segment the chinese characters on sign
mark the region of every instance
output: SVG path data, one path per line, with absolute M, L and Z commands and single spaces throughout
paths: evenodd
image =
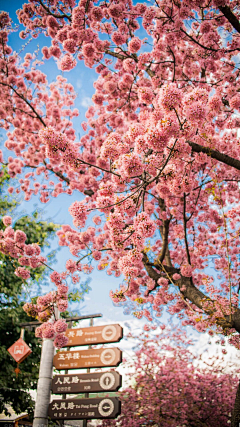
M 112 348 L 92 349 L 77 351 L 67 351 L 59 352 L 54 356 L 53 360 L 53 364 L 56 369 L 70 369 L 89 368 L 93 367 L 96 368 L 110 366 L 117 366 L 121 363 L 122 359 L 122 352 L 117 348 Z
M 123 330 L 121 326 L 117 324 L 113 325 L 109 325 L 92 327 L 77 329 L 67 329 L 66 334 L 69 340 L 67 346 L 77 346 L 89 344 L 100 344 L 116 342 L 120 341 L 123 337 Z
M 32 353 L 32 351 L 22 338 L 20 338 L 7 350 L 17 363 L 21 363 L 22 361 Z
M 110 372 L 106 372 L 96 373 L 96 372 L 84 374 L 76 374 L 58 375 L 53 378 L 52 383 L 52 390 L 54 394 L 62 393 L 95 392 L 114 391 L 118 390 L 121 386 L 121 375 L 117 372 L 112 371 Z
M 58 394 L 65 394 L 78 393 L 106 392 L 118 390 L 121 386 L 122 382 L 122 376 L 117 372 L 113 371 L 107 372 L 90 372 L 89 368 L 95 368 L 117 366 L 122 362 L 122 351 L 116 347 L 110 348 L 89 348 L 86 350 L 64 351 L 60 351 L 53 357 L 53 364 L 56 369 L 61 370 L 71 370 L 84 368 L 88 368 L 88 373 L 80 374 L 74 374 L 56 375 L 52 381 L 52 392 Z M 71 399 L 55 400 L 49 405 L 49 415 L 51 419 L 73 419 L 77 420 L 86 419 L 91 419 L 116 418 L 121 412 L 121 402 L 115 397 L 108 397 L 104 398 Z M 65 332 L 69 340 L 67 347 L 86 345 L 111 343 L 120 341 L 123 337 L 123 329 L 119 324 L 108 325 L 85 328 L 69 329 Z
M 49 415 L 51 419 L 93 419 L 112 418 L 116 418 L 121 412 L 121 403 L 116 397 L 112 398 L 108 397 L 106 398 L 99 398 L 77 399 L 55 400 L 50 404 L 49 409 Z

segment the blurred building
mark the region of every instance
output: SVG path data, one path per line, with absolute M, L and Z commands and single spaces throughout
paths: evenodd
M 10 405 L 6 405 L 7 407 L 7 409 L 10 414 L 8 416 L 3 413 L 0 414 L 0 427 L 23 427 L 32 426 L 32 422 L 29 421 L 27 413 L 22 413 L 17 415 L 11 407 Z

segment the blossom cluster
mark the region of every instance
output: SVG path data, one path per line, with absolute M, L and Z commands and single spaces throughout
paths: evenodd
M 239 71 L 235 60 L 240 41 L 233 21 L 229 21 L 223 0 L 215 0 L 208 4 L 200 1 L 162 2 L 155 6 L 121 0 L 117 2 L 107 1 L 99 6 L 87 1 L 49 2 L 34 0 L 18 11 L 19 22 L 26 28 L 20 35 L 24 38 L 31 33 L 35 38 L 41 32 L 48 35 L 53 44 L 42 48 L 44 62 L 53 57 L 62 71 L 70 71 L 82 60 L 88 68 L 95 67 L 98 77 L 94 84 L 95 93 L 82 125 L 85 134 L 78 138 L 73 128 L 73 118 L 79 114 L 74 107 L 76 96 L 72 85 L 60 75 L 50 85 L 45 75 L 38 69 L 35 55 L 27 53 L 22 61 L 16 57 L 8 43 L 8 36 L 11 32 L 9 18 L 4 12 L 0 14 L 1 32 L 1 49 L 0 122 L 7 133 L 6 148 L 13 153 L 5 162 L 0 151 L 0 161 L 7 164 L 8 176 L 18 178 L 17 186 L 9 188 L 9 193 L 24 193 L 26 201 L 37 194 L 43 203 L 62 194 L 81 193 L 69 209 L 73 219 L 73 227 L 65 224 L 58 232 L 59 245 L 68 247 L 74 260 L 67 263 L 67 271 L 72 275 L 74 283 L 78 283 L 77 271 L 90 272 L 94 266 L 118 277 L 124 275 L 124 283 L 120 289 L 111 293 L 114 302 L 124 302 L 136 316 L 151 319 L 160 317 L 165 306 L 169 314 L 178 316 L 183 325 L 194 325 L 198 331 L 213 330 L 218 333 L 228 325 L 228 316 L 239 315 L 238 306 L 239 260 L 237 249 L 239 245 L 239 142 L 238 131 L 240 121 L 236 114 L 240 108 L 239 93 Z M 29 276 L 30 267 L 35 268 L 42 259 L 36 245 L 26 245 L 24 234 L 12 231 L 10 219 L 5 218 L 6 229 L 0 235 L 0 248 L 20 262 L 15 274 L 25 279 Z M 214 279 L 205 271 L 212 261 L 218 275 Z M 53 273 L 52 277 L 59 289 L 63 284 L 61 275 Z M 237 6 L 230 2 L 225 6 L 237 17 Z M 223 43 L 222 34 L 227 34 L 228 43 Z M 55 12 L 59 5 L 61 15 Z M 238 347 L 237 339 L 231 340 Z M 89 223 L 93 214 L 93 226 Z
M 38 297 L 36 304 L 27 303 L 23 306 L 23 310 L 30 316 L 37 318 L 42 324 L 38 327 L 36 329 L 35 333 L 37 338 L 54 339 L 54 345 L 56 348 L 60 348 L 66 345 L 68 340 L 64 333 L 67 328 L 67 322 L 63 319 L 56 319 L 56 313 L 66 311 L 68 306 L 68 286 L 63 283 L 63 275 L 59 275 L 59 273 L 55 272 L 51 275 L 52 280 L 57 286 L 57 291 L 53 291 L 47 294 Z
M 36 268 L 43 265 L 46 261 L 46 258 L 40 255 L 41 253 L 41 249 L 37 243 L 29 244 L 25 244 L 27 236 L 23 231 L 19 229 L 15 231 L 11 226 L 12 222 L 12 218 L 9 216 L 3 216 L 3 223 L 6 227 L 4 231 L 0 230 L 0 251 L 5 254 L 17 259 L 20 266 L 16 268 L 15 273 L 16 275 L 24 280 L 30 279 L 30 271 L 27 267 L 32 268 Z
M 54 320 L 56 311 L 63 312 L 67 310 L 68 304 L 68 286 L 64 284 L 65 275 L 54 272 L 50 275 L 52 280 L 57 286 L 57 290 L 37 298 L 36 304 L 26 303 L 22 308 L 28 315 L 38 319 L 43 324 L 36 329 L 36 337 L 54 339 L 54 344 L 58 349 L 67 344 L 68 339 L 64 334 L 67 328 L 67 323 L 62 319 Z M 24 280 L 30 279 L 31 273 L 30 268 L 34 269 L 45 264 L 46 259 L 40 255 L 41 250 L 38 244 L 26 244 L 26 234 L 20 229 L 15 230 L 11 227 L 13 219 L 9 216 L 4 216 L 2 220 L 6 230 L 0 232 L 0 251 L 5 254 L 15 258 L 21 266 L 17 267 L 15 271 L 16 276 Z M 67 267 L 69 271 L 73 271 L 69 264 Z

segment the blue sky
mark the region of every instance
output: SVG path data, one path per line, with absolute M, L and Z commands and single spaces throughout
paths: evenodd
M 111 289 L 115 290 L 121 282 L 121 278 L 116 278 L 113 276 L 109 276 L 104 272 L 98 272 L 95 268 L 93 272 L 90 276 L 80 274 L 83 281 L 89 276 L 91 279 L 90 285 L 92 289 L 89 294 L 85 296 L 85 301 L 80 304 L 74 304 L 73 309 L 80 314 L 85 314 L 102 313 L 104 317 L 101 322 L 131 321 L 135 323 L 136 319 L 128 315 L 123 315 L 123 307 L 114 307 L 109 297 L 109 293 Z M 59 71 L 54 59 L 45 62 L 41 69 L 47 75 L 49 83 L 54 80 L 58 74 L 63 74 L 74 87 L 78 95 L 75 105 L 80 111 L 79 117 L 75 119 L 74 126 L 77 134 L 83 135 L 81 126 L 81 122 L 85 121 L 85 113 L 91 102 L 91 98 L 94 92 L 93 84 L 98 75 L 93 69 L 86 68 L 83 63 L 79 62 L 77 67 L 69 73 L 67 72 L 63 73 Z M 46 204 L 41 204 L 38 197 L 33 197 L 30 202 L 21 201 L 20 209 L 15 214 L 15 219 L 25 213 L 31 214 L 37 206 L 44 210 L 43 219 L 53 221 L 59 224 L 68 224 L 72 225 L 72 218 L 68 212 L 68 208 L 74 201 L 82 198 L 81 194 L 76 192 L 71 196 L 63 194 L 51 200 Z M 19 30 L 9 36 L 9 45 L 23 57 L 28 52 L 33 52 L 40 48 L 40 52 L 39 59 L 41 59 L 41 48 L 45 45 L 50 44 L 50 40 L 43 36 L 29 42 L 19 39 L 18 32 L 23 28 L 19 27 Z M 20 8 L 24 2 L 17 0 L 13 0 L 8 2 L 0 0 L 0 9 L 7 11 L 15 24 L 18 24 L 16 10 Z M 62 248 L 57 254 L 57 262 L 52 267 L 59 271 L 63 271 L 67 259 L 72 256 L 67 248 Z M 52 249 L 56 249 L 58 239 L 52 240 Z M 1 146 L 5 140 L 3 132 L 1 132 Z M 45 292 L 49 291 L 48 285 L 42 289 Z M 7 153 L 5 148 L 5 156 L 13 154 Z M 27 42 L 27 46 L 23 47 Z
M 122 307 L 115 307 L 112 303 L 109 296 L 110 290 L 116 290 L 123 279 L 112 276 L 108 276 L 104 271 L 100 273 L 96 268 L 90 276 L 80 274 L 83 281 L 89 276 L 91 279 L 90 285 L 92 289 L 85 297 L 85 301 L 74 305 L 73 308 L 79 315 L 87 314 L 102 313 L 103 317 L 93 322 L 96 324 L 115 323 L 119 322 L 122 326 L 126 325 L 125 332 L 128 329 L 126 323 L 134 330 L 140 332 L 139 328 L 144 325 L 145 319 L 139 320 L 130 315 L 125 315 Z M 46 61 L 40 69 L 46 73 L 49 82 L 55 81 L 57 74 L 63 74 L 74 87 L 78 95 L 75 105 L 80 111 L 80 115 L 74 122 L 76 133 L 82 135 L 81 122 L 85 121 L 85 113 L 91 102 L 91 98 L 94 92 L 93 84 L 98 75 L 91 69 L 85 67 L 83 62 L 79 62 L 76 68 L 69 73 L 63 73 L 59 71 L 54 60 Z M 15 219 L 25 213 L 31 214 L 35 210 L 37 206 L 44 210 L 43 219 L 53 221 L 59 224 L 68 224 L 72 225 L 72 218 L 68 211 L 68 207 L 76 200 L 80 200 L 82 195 L 76 192 L 71 196 L 63 194 L 53 199 L 46 204 L 41 204 L 38 198 L 34 198 L 29 202 L 22 201 L 20 208 L 16 213 Z M 22 48 L 26 41 L 21 40 L 18 35 L 18 30 L 10 36 L 9 43 L 14 50 L 24 57 L 27 52 L 35 52 L 39 45 L 40 50 L 45 45 L 50 45 L 50 39 L 40 35 L 38 39 L 27 42 L 27 46 L 23 49 Z M 24 2 L 21 0 L 0 0 L 0 9 L 9 12 L 11 18 L 15 24 L 18 24 L 16 14 L 16 10 L 20 8 Z M 190 328 L 187 328 L 198 340 L 196 352 L 204 353 L 209 347 L 208 343 L 209 339 L 208 334 L 199 334 Z M 62 248 L 57 254 L 57 262 L 52 267 L 60 272 L 64 270 L 66 260 L 72 256 L 67 248 Z M 132 343 L 123 342 L 116 344 L 119 348 L 124 348 L 126 353 L 130 350 Z M 231 356 L 236 360 L 237 357 L 235 348 L 231 347 L 231 353 L 227 356 L 229 361 Z M 212 344 L 210 353 L 214 354 L 220 350 L 219 346 Z M 51 249 L 56 249 L 58 246 L 58 238 L 52 241 Z M 168 322 L 168 317 L 166 314 L 160 318 L 160 322 Z M 0 132 L 1 137 L 0 144 L 3 145 L 4 140 L 4 133 Z M 43 288 L 43 292 L 49 292 L 48 285 Z M 87 326 L 88 321 L 84 321 L 82 326 Z M 6 149 L 5 152 L 7 158 Z
M 100 272 L 95 269 L 92 274 L 88 276 L 81 274 L 83 281 L 88 277 L 92 278 L 90 284 L 92 291 L 85 298 L 84 303 L 77 306 L 75 303 L 73 308 L 82 314 L 93 313 L 102 313 L 106 319 L 113 321 L 122 320 L 130 320 L 135 321 L 136 319 L 129 315 L 123 314 L 123 307 L 114 307 L 109 297 L 109 291 L 117 289 L 123 279 L 112 276 L 108 276 L 104 271 Z M 79 117 L 74 119 L 74 127 L 76 131 L 77 138 L 83 134 L 81 126 L 81 122 L 85 121 L 85 113 L 88 107 L 92 103 L 91 98 L 94 92 L 93 84 L 99 75 L 92 69 L 86 68 L 83 62 L 78 61 L 77 67 L 69 72 L 60 72 L 54 59 L 50 59 L 43 64 L 40 69 L 46 74 L 49 82 L 55 81 L 57 75 L 60 74 L 67 78 L 69 82 L 73 85 L 78 95 L 75 104 L 80 113 Z M 21 210 L 18 211 L 18 216 L 23 215 L 23 211 L 30 214 L 34 211 L 37 206 L 44 210 L 43 219 L 53 221 L 59 224 L 70 224 L 72 227 L 72 218 L 68 211 L 68 207 L 76 200 L 81 200 L 84 196 L 78 192 L 74 192 L 72 196 L 62 194 L 56 198 L 51 199 L 47 204 L 41 204 L 39 200 L 35 195 L 30 202 L 21 201 Z M 19 25 L 17 18 L 16 11 L 25 3 L 21 0 L 13 0 L 8 2 L 0 0 L 0 9 L 7 11 L 15 24 L 19 26 L 18 31 L 11 34 L 9 38 L 9 43 L 13 50 L 17 52 L 23 58 L 27 52 L 35 52 L 39 49 L 39 54 L 38 58 L 41 59 L 41 50 L 43 46 L 52 44 L 50 39 L 42 35 L 35 39 L 20 40 L 18 33 L 24 28 Z M 57 254 L 57 263 L 53 265 L 53 268 L 59 271 L 63 271 L 67 259 L 71 257 L 69 250 L 64 247 Z M 52 240 L 52 249 L 58 248 L 58 239 Z M 160 321 L 167 321 L 167 315 L 161 317 Z M 46 286 L 43 290 L 46 292 L 50 290 Z

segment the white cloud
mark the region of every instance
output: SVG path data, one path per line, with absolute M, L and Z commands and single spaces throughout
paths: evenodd
M 90 97 L 86 96 L 81 99 L 81 103 L 80 103 L 82 107 L 88 108 L 88 107 L 92 105 L 92 99 Z
M 76 87 L 79 89 L 82 88 L 82 80 L 78 79 L 76 83 Z

